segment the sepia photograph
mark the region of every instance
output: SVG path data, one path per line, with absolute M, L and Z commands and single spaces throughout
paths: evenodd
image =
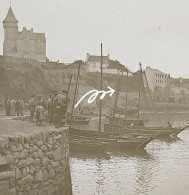
M 189 1 L 181 0 L 68 0 L 0 0 L 0 195 L 179 195 L 189 195 L 189 42 Z

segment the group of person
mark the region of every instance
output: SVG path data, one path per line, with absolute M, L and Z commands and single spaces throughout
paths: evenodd
M 26 106 L 24 101 L 21 99 L 14 99 L 6 98 L 5 100 L 5 104 L 6 116 L 16 116 L 14 115 L 21 116 L 19 115 L 23 116 L 23 112 Z
M 67 91 L 63 90 L 62 93 L 58 93 L 57 91 L 53 91 L 51 95 L 50 95 L 47 103 L 46 104 L 42 96 L 35 97 L 33 94 L 29 100 L 30 119 L 31 123 L 35 119 L 37 125 L 42 125 L 44 121 L 47 121 L 55 125 L 55 127 L 61 127 L 66 121 L 66 116 L 68 105 L 68 104 L 70 101 L 68 97 L 67 96 Z

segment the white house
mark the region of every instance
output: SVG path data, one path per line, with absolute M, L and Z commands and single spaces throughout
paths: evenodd
M 101 56 L 89 55 L 87 52 L 86 67 L 85 65 L 87 72 L 97 73 L 100 73 L 101 71 Z M 109 65 L 110 55 L 108 54 L 107 56 L 103 56 L 102 60 L 103 72 L 103 73 L 110 74 L 121 75 L 122 73 L 125 77 L 127 74 L 127 72 L 119 70 L 116 68 L 110 68 Z M 130 72 L 128 72 L 128 76 L 132 76 L 132 73 Z
M 86 66 L 87 72 L 100 72 L 101 70 L 101 56 L 89 55 L 87 52 Z M 108 65 L 109 67 L 109 61 L 110 57 L 109 53 L 107 56 L 103 56 L 102 61 L 103 69 L 107 69 Z
M 145 72 L 149 87 L 152 92 L 155 92 L 153 91 L 159 88 L 163 88 L 167 87 L 168 74 L 164 73 L 157 69 L 154 69 L 149 66 L 147 66 Z

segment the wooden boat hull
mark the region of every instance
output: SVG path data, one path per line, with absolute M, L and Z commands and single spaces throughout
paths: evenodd
M 122 132 L 135 136 L 152 136 L 157 138 L 164 137 L 175 137 L 189 126 L 186 126 L 182 128 L 173 128 L 155 127 L 145 127 L 131 128 L 125 127 L 125 128 L 118 126 L 114 126 L 107 124 L 106 123 L 104 128 L 106 133 L 107 132 L 116 132 L 114 131 Z
M 104 143 L 96 142 L 92 142 L 88 140 L 80 139 L 75 140 L 71 139 L 69 143 L 70 143 L 70 150 L 71 152 L 80 153 L 102 153 L 106 150 L 105 149 L 106 144 Z
M 76 130 L 71 129 L 70 132 L 70 136 L 73 140 L 75 138 L 79 139 L 88 140 L 90 139 L 94 141 L 95 142 L 101 142 L 106 143 L 106 151 L 108 151 L 120 149 L 129 150 L 144 149 L 149 142 L 152 141 L 153 138 L 148 136 L 143 137 L 139 137 L 128 135 L 128 137 L 125 133 L 113 132 L 108 132 L 110 133 L 104 132 L 89 131 L 83 130 Z

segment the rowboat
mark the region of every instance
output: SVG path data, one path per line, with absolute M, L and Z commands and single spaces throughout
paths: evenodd
M 92 118 L 88 118 L 83 116 L 73 116 L 72 121 L 72 122 L 69 120 L 68 119 L 68 123 L 72 123 L 73 125 L 85 125 L 89 124 L 89 123 L 91 119 Z

